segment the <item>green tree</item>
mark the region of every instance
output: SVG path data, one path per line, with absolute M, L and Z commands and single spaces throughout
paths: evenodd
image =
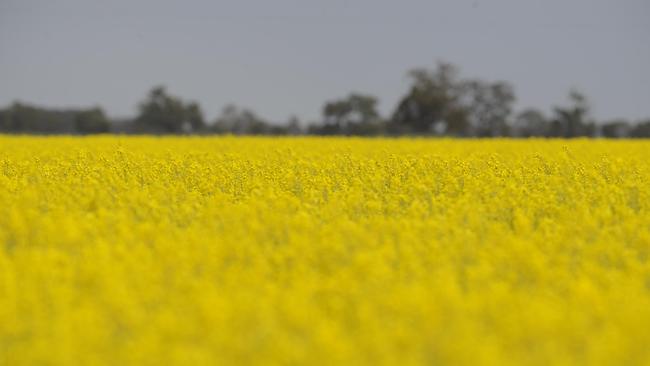
M 89 110 L 83 111 L 76 113 L 74 119 L 75 131 L 82 134 L 103 133 L 109 132 L 110 128 L 110 123 L 100 108 L 94 108 Z
M 327 102 L 324 106 L 322 111 L 323 119 L 322 125 L 312 128 L 312 132 L 319 134 L 369 135 L 377 134 L 381 132 L 381 120 L 377 108 L 377 99 L 373 96 L 356 93 L 352 93 L 345 98 Z
M 550 123 L 542 111 L 533 108 L 529 108 L 521 112 L 516 116 L 514 126 L 516 136 L 523 137 L 538 137 L 547 136 L 549 133 Z
M 139 107 L 139 114 L 135 121 L 138 131 L 142 132 L 159 133 L 188 133 L 201 130 L 205 127 L 203 116 L 199 106 L 195 103 L 184 104 L 180 98 L 168 95 L 164 87 L 158 86 L 151 90 L 146 100 L 141 103 Z
M 458 69 L 450 63 L 438 62 L 436 70 L 420 69 L 415 69 L 409 72 L 412 83 L 410 90 L 400 101 L 391 119 L 390 127 L 393 132 L 428 133 L 451 133 L 462 134 L 467 128 L 467 114 L 460 103 L 463 92 L 463 86 L 458 77 Z
M 257 135 L 270 133 L 271 125 L 255 114 L 252 110 L 245 108 L 239 108 L 233 104 L 225 106 L 220 115 L 210 129 L 217 133 L 230 133 L 238 135 Z
M 16 102 L 6 109 L 0 112 L 0 131 L 12 133 L 58 134 L 73 134 L 79 132 L 76 127 L 76 123 L 80 115 L 103 115 L 102 111 L 97 109 L 93 110 L 73 109 L 65 110 L 54 110 L 32 106 Z
M 479 80 L 473 80 L 465 82 L 464 98 L 467 102 L 465 106 L 470 125 L 475 135 L 482 137 L 491 137 L 506 136 L 510 134 L 509 118 L 512 111 L 512 105 L 515 100 L 515 94 L 512 86 L 505 82 L 498 82 L 490 83 Z
M 203 130 L 206 126 L 201 108 L 196 102 L 191 102 L 186 105 L 185 110 L 185 123 L 183 127 L 186 131 L 184 132 L 195 132 Z
M 303 133 L 304 133 L 303 128 L 300 121 L 298 117 L 294 115 L 292 115 L 286 123 L 285 126 L 286 134 L 293 135 L 299 135 Z
M 620 138 L 629 136 L 631 131 L 632 127 L 627 121 L 620 119 L 619 120 L 615 120 L 607 122 L 602 124 L 601 129 L 601 133 L 603 137 L 612 138 Z
M 635 138 L 650 138 L 650 119 L 644 121 L 642 121 L 636 124 L 631 130 L 629 136 Z
M 587 99 L 583 94 L 576 90 L 570 90 L 569 95 L 570 105 L 565 107 L 554 107 L 554 118 L 551 127 L 551 135 L 557 137 L 572 138 L 582 136 L 594 136 L 596 131 L 595 124 L 589 117 L 590 109 Z

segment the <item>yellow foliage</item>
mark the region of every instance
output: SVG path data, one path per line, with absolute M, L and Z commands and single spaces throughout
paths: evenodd
M 105 137 L 86 138 L 0 137 L 0 365 L 257 365 L 261 364 L 388 365 L 504 365 L 650 365 L 650 145 L 647 141 L 549 140 L 493 140 L 141 137 Z

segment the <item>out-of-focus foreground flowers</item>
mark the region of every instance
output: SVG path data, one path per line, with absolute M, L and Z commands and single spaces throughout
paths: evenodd
M 264 138 L 190 138 L 112 137 L 72 138 L 0 137 L 0 365 L 324 364 L 539 365 L 611 364 L 616 365 L 650 364 L 650 143 L 646 141 L 479 140 Z

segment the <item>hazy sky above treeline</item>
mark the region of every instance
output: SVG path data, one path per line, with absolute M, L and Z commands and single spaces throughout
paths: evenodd
M 546 109 L 565 100 L 568 90 L 574 86 L 589 96 L 595 117 L 601 120 L 619 117 L 633 119 L 650 117 L 650 0 L 549 0 L 537 1 L 507 0 L 392 1 L 378 0 L 176 1 L 142 0 L 89 1 L 85 0 L 0 0 L 0 107 L 17 100 L 52 107 L 85 107 L 100 104 L 111 117 L 131 116 L 152 85 L 166 85 L 170 93 L 199 102 L 210 121 L 229 103 L 252 108 L 260 115 L 274 121 L 285 121 L 292 113 L 304 120 L 316 120 L 325 101 L 345 96 L 352 91 L 378 96 L 382 113 L 389 114 L 409 87 L 406 71 L 414 67 L 433 66 L 438 59 L 459 65 L 463 76 L 512 82 L 518 97 L 517 109 L 530 106 Z

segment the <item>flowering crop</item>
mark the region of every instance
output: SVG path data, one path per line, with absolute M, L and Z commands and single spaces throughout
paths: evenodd
M 304 138 L 0 137 L 0 365 L 324 364 L 543 365 L 579 364 L 650 365 L 650 145 L 647 141 L 469 140 Z

